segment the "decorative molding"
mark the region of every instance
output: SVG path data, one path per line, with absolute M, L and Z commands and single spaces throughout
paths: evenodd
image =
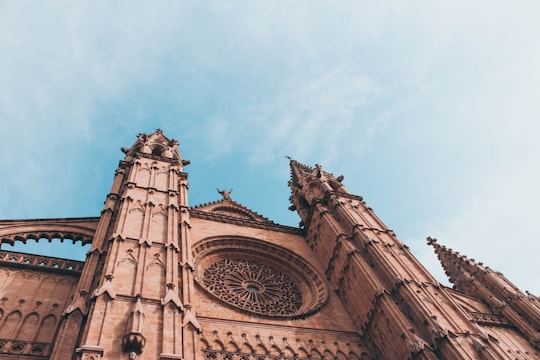
M 76 353 L 78 353 L 82 355 L 82 360 L 99 360 L 103 356 L 104 350 L 102 347 L 93 345 L 84 345 L 79 348 L 76 349 Z
M 26 358 L 28 356 L 41 358 L 50 355 L 51 348 L 50 343 L 46 343 L 30 341 L 10 339 L 0 339 L 0 357 L 5 354 L 14 355 L 22 355 Z
M 165 306 L 171 303 L 175 305 L 180 311 L 184 311 L 184 307 L 179 297 L 177 292 L 174 291 L 174 284 L 170 283 L 168 284 L 167 285 L 167 290 L 165 298 L 161 298 L 161 303 L 164 307 Z
M 95 290 L 93 297 L 98 297 L 104 294 L 105 293 L 107 293 L 112 300 L 116 297 L 116 293 L 113 287 L 112 282 L 113 276 L 111 275 L 105 275 L 105 280 L 102 286 L 99 288 Z
M 217 213 L 211 213 L 193 208 L 190 208 L 189 211 L 191 217 L 196 218 L 224 223 L 255 228 L 299 235 L 300 235 L 304 232 L 301 229 L 277 224 L 270 222 L 265 222 L 243 219 L 237 217 L 229 216 Z
M 158 356 L 160 356 L 160 360 L 181 360 L 184 358 L 180 355 L 174 354 L 162 353 Z
M 503 315 L 491 314 L 475 312 L 469 312 L 473 320 L 477 323 L 483 325 L 497 326 L 508 327 L 513 327 L 513 325 L 507 322 Z
M 50 242 L 52 239 L 67 240 L 71 240 L 74 242 L 81 241 L 83 245 L 91 243 L 99 221 L 100 217 L 90 217 L 86 218 L 69 218 L 47 219 L 11 220 L 6 220 L 0 221 L 0 243 L 8 243 L 13 245 L 16 241 L 20 241 L 24 243 L 28 240 L 35 240 L 46 239 Z
M 84 266 L 84 262 L 63 259 L 23 253 L 0 250 L 0 264 L 7 267 L 12 267 L 52 272 L 64 274 L 80 274 Z
M 76 310 L 80 310 L 81 314 L 86 315 L 87 313 L 87 308 L 86 304 L 87 296 L 88 292 L 85 290 L 80 290 L 78 295 L 75 295 L 75 298 L 67 308 L 63 314 L 64 316 L 70 314 Z
M 190 324 L 196 329 L 198 333 L 202 333 L 202 328 L 197 319 L 195 313 L 191 310 L 191 306 L 190 305 L 186 305 L 185 307 L 185 311 L 183 320 L 182 325 L 184 327 Z

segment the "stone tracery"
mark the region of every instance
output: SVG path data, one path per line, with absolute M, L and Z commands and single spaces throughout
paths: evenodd
M 302 295 L 296 283 L 283 273 L 273 267 L 254 261 L 242 259 L 228 259 L 218 260 L 205 269 L 203 284 L 209 291 L 222 300 L 234 306 L 263 315 L 271 315 L 286 316 L 295 315 L 302 305 Z
M 261 316 L 294 318 L 308 315 L 318 310 L 326 302 L 328 295 L 327 289 L 321 277 L 311 266 L 298 256 L 281 247 L 252 238 L 232 237 L 219 237 L 203 240 L 194 249 L 195 279 L 206 291 L 229 305 Z

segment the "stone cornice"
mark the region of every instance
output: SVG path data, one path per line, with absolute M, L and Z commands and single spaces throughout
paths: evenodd
M 198 315 L 199 321 L 203 324 L 209 324 L 213 325 L 218 324 L 222 324 L 231 325 L 231 328 L 240 329 L 245 327 L 266 329 L 285 330 L 293 330 L 300 329 L 323 335 L 333 335 L 359 337 L 359 333 L 353 330 L 349 331 L 337 330 L 321 329 L 310 327 L 305 327 L 298 325 L 292 325 L 276 324 L 260 320 L 256 323 L 248 321 L 226 319 L 222 318 L 208 316 Z
M 160 161 L 167 162 L 173 164 L 179 164 L 179 160 L 177 159 L 164 157 L 159 155 L 149 154 L 139 152 L 135 154 L 134 153 L 133 158 L 143 158 Z
M 298 235 L 302 235 L 303 231 L 298 228 L 270 223 L 238 218 L 221 214 L 211 213 L 206 212 L 191 208 L 189 211 L 191 217 L 196 218 L 230 224 L 249 227 L 273 231 L 280 232 L 288 233 Z

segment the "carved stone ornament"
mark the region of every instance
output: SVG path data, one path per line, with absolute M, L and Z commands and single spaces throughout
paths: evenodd
M 283 273 L 274 267 L 255 261 L 237 258 L 226 258 L 218 260 L 205 269 L 202 281 L 204 287 L 220 299 L 234 306 L 263 315 L 272 315 L 285 316 L 294 315 L 303 305 L 301 292 L 296 283 Z
M 321 276 L 307 263 L 298 256 L 283 248 L 254 239 L 236 238 L 220 238 L 205 240 L 195 248 L 195 277 L 199 285 L 212 295 L 229 305 L 241 310 L 263 316 L 293 318 L 306 316 L 318 310 L 327 300 L 327 290 Z

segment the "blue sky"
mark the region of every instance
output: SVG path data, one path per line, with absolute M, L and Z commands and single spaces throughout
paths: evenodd
M 0 1 L 0 130 L 3 150 L 0 154 L 0 215 L 1 219 L 98 216 L 124 147 L 132 145 L 138 133 L 162 128 L 167 136 L 178 139 L 183 157 L 193 162 L 188 168 L 191 206 L 221 198 L 215 188 L 234 188 L 233 199 L 281 224 L 297 225 L 299 218 L 288 210 L 288 156 L 310 165 L 317 163 L 336 175 L 343 174 L 348 190 L 363 197 L 441 282 L 445 279 L 432 250 L 425 243 L 426 235 L 437 237 L 439 241 L 502 272 L 521 288 L 540 294 L 539 240 L 540 76 L 540 4 L 536 1 L 415 2 L 311 1 L 267 2 L 162 2 L 155 4 L 133 1 L 116 3 Z M 54 253 L 74 252 L 72 245 L 54 246 Z

